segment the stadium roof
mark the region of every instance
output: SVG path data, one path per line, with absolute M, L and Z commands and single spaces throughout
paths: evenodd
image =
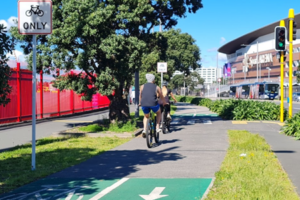
M 271 24 L 261 28 L 249 33 L 242 36 L 225 44 L 221 47 L 218 50 L 218 52 L 226 54 L 231 54 L 237 52 L 235 51 L 241 48 L 241 44 L 249 44 L 251 43 L 259 37 L 265 35 L 269 34 L 274 32 L 275 27 L 278 26 L 280 21 L 278 21 Z M 297 23 L 297 27 L 299 30 L 300 22 L 300 13 L 295 15 L 295 19 L 294 20 L 299 23 Z M 286 27 L 288 27 L 288 18 L 284 19 Z

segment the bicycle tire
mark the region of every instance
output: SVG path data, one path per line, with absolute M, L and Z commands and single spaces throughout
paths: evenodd
M 147 146 L 148 148 L 152 148 L 153 142 L 151 141 L 153 141 L 152 137 L 151 124 L 150 125 L 151 121 L 149 117 L 147 120 L 146 129 L 146 140 Z
M 163 134 L 166 134 L 166 121 L 165 123 L 166 119 L 165 112 L 164 110 L 162 113 L 161 125 L 162 123 L 162 130 Z
M 155 116 L 153 127 L 154 127 L 153 131 L 153 135 L 154 137 L 155 143 L 159 143 L 159 132 L 156 131 L 156 118 Z
M 32 15 L 32 11 L 31 10 L 27 10 L 25 13 L 26 16 L 30 17 Z
M 166 126 L 169 133 L 170 131 L 170 126 L 171 120 L 169 118 L 166 123 Z
M 45 14 L 44 13 L 42 10 L 38 10 L 40 11 L 36 14 L 40 17 L 41 17 Z

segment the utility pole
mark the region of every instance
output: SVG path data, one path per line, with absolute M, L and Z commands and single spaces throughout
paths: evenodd
M 163 86 L 163 72 L 161 72 L 161 89 Z M 162 32 L 162 28 L 161 21 L 160 19 L 160 34 Z

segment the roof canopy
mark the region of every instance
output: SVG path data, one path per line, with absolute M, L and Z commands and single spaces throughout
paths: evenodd
M 218 52 L 226 54 L 231 54 L 237 52 L 235 51 L 241 48 L 241 44 L 249 44 L 261 36 L 263 36 L 274 32 L 275 27 L 278 26 L 280 21 L 278 21 L 276 22 L 261 28 L 249 33 L 242 36 L 238 38 L 227 43 L 218 49 Z M 297 23 L 297 28 L 299 29 L 300 24 L 300 13 L 296 15 L 294 20 L 299 23 Z M 282 20 L 286 21 L 285 22 L 287 28 L 288 26 L 288 18 Z

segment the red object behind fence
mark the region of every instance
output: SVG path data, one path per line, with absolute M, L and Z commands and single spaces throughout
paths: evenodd
M 85 111 L 107 107 L 109 106 L 110 102 L 108 98 L 99 94 L 94 94 L 92 102 L 82 101 L 80 95 L 77 95 L 74 91 L 70 90 L 66 90 L 60 91 L 52 86 L 48 78 L 46 80 L 41 71 L 39 81 L 37 79 L 36 104 L 36 112 L 37 118 L 41 118 L 57 116 L 76 113 Z M 4 107 L 0 105 L 0 124 L 18 122 L 27 120 L 31 120 L 32 116 L 32 72 L 28 70 L 24 69 L 20 69 L 20 65 L 21 64 L 17 63 L 17 67 L 12 69 L 12 75 L 10 78 L 9 83 L 12 87 L 12 91 L 9 97 L 12 100 Z

